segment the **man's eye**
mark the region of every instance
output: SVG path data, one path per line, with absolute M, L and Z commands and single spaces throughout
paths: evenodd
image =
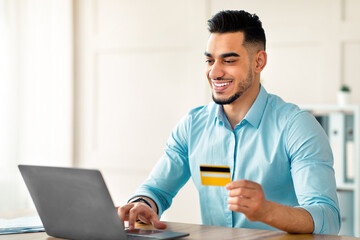
M 209 59 L 208 58 L 205 62 L 210 64 L 213 63 L 213 60 Z
M 223 62 L 228 63 L 232 63 L 236 61 L 234 60 L 226 60 Z

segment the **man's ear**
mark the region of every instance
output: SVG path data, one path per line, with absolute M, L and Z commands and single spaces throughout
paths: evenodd
M 267 61 L 267 53 L 264 51 L 259 51 L 256 55 L 255 62 L 255 66 L 254 71 L 258 73 L 259 73 L 265 68 Z

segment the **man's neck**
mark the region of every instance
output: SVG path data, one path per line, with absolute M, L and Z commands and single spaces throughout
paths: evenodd
M 254 83 L 254 85 L 250 88 L 241 96 L 232 103 L 227 105 L 223 105 L 224 112 L 232 128 L 233 130 L 237 124 L 241 122 L 253 104 L 257 97 L 259 93 L 260 89 L 260 84 L 258 83 Z

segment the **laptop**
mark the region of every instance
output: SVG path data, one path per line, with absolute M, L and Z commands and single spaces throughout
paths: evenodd
M 121 220 L 118 215 L 104 180 L 99 170 L 43 166 L 19 165 L 19 169 L 25 182 L 47 234 L 57 238 L 61 238 L 85 240 L 101 239 L 105 240 L 140 239 L 173 239 L 188 236 L 188 233 L 171 232 L 160 230 L 152 230 L 136 229 L 132 231 L 125 230 Z

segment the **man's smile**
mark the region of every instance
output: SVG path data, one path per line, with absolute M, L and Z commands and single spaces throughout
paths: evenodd
M 231 80 L 211 80 L 212 85 L 214 90 L 217 91 L 223 91 L 229 87 L 233 81 Z

